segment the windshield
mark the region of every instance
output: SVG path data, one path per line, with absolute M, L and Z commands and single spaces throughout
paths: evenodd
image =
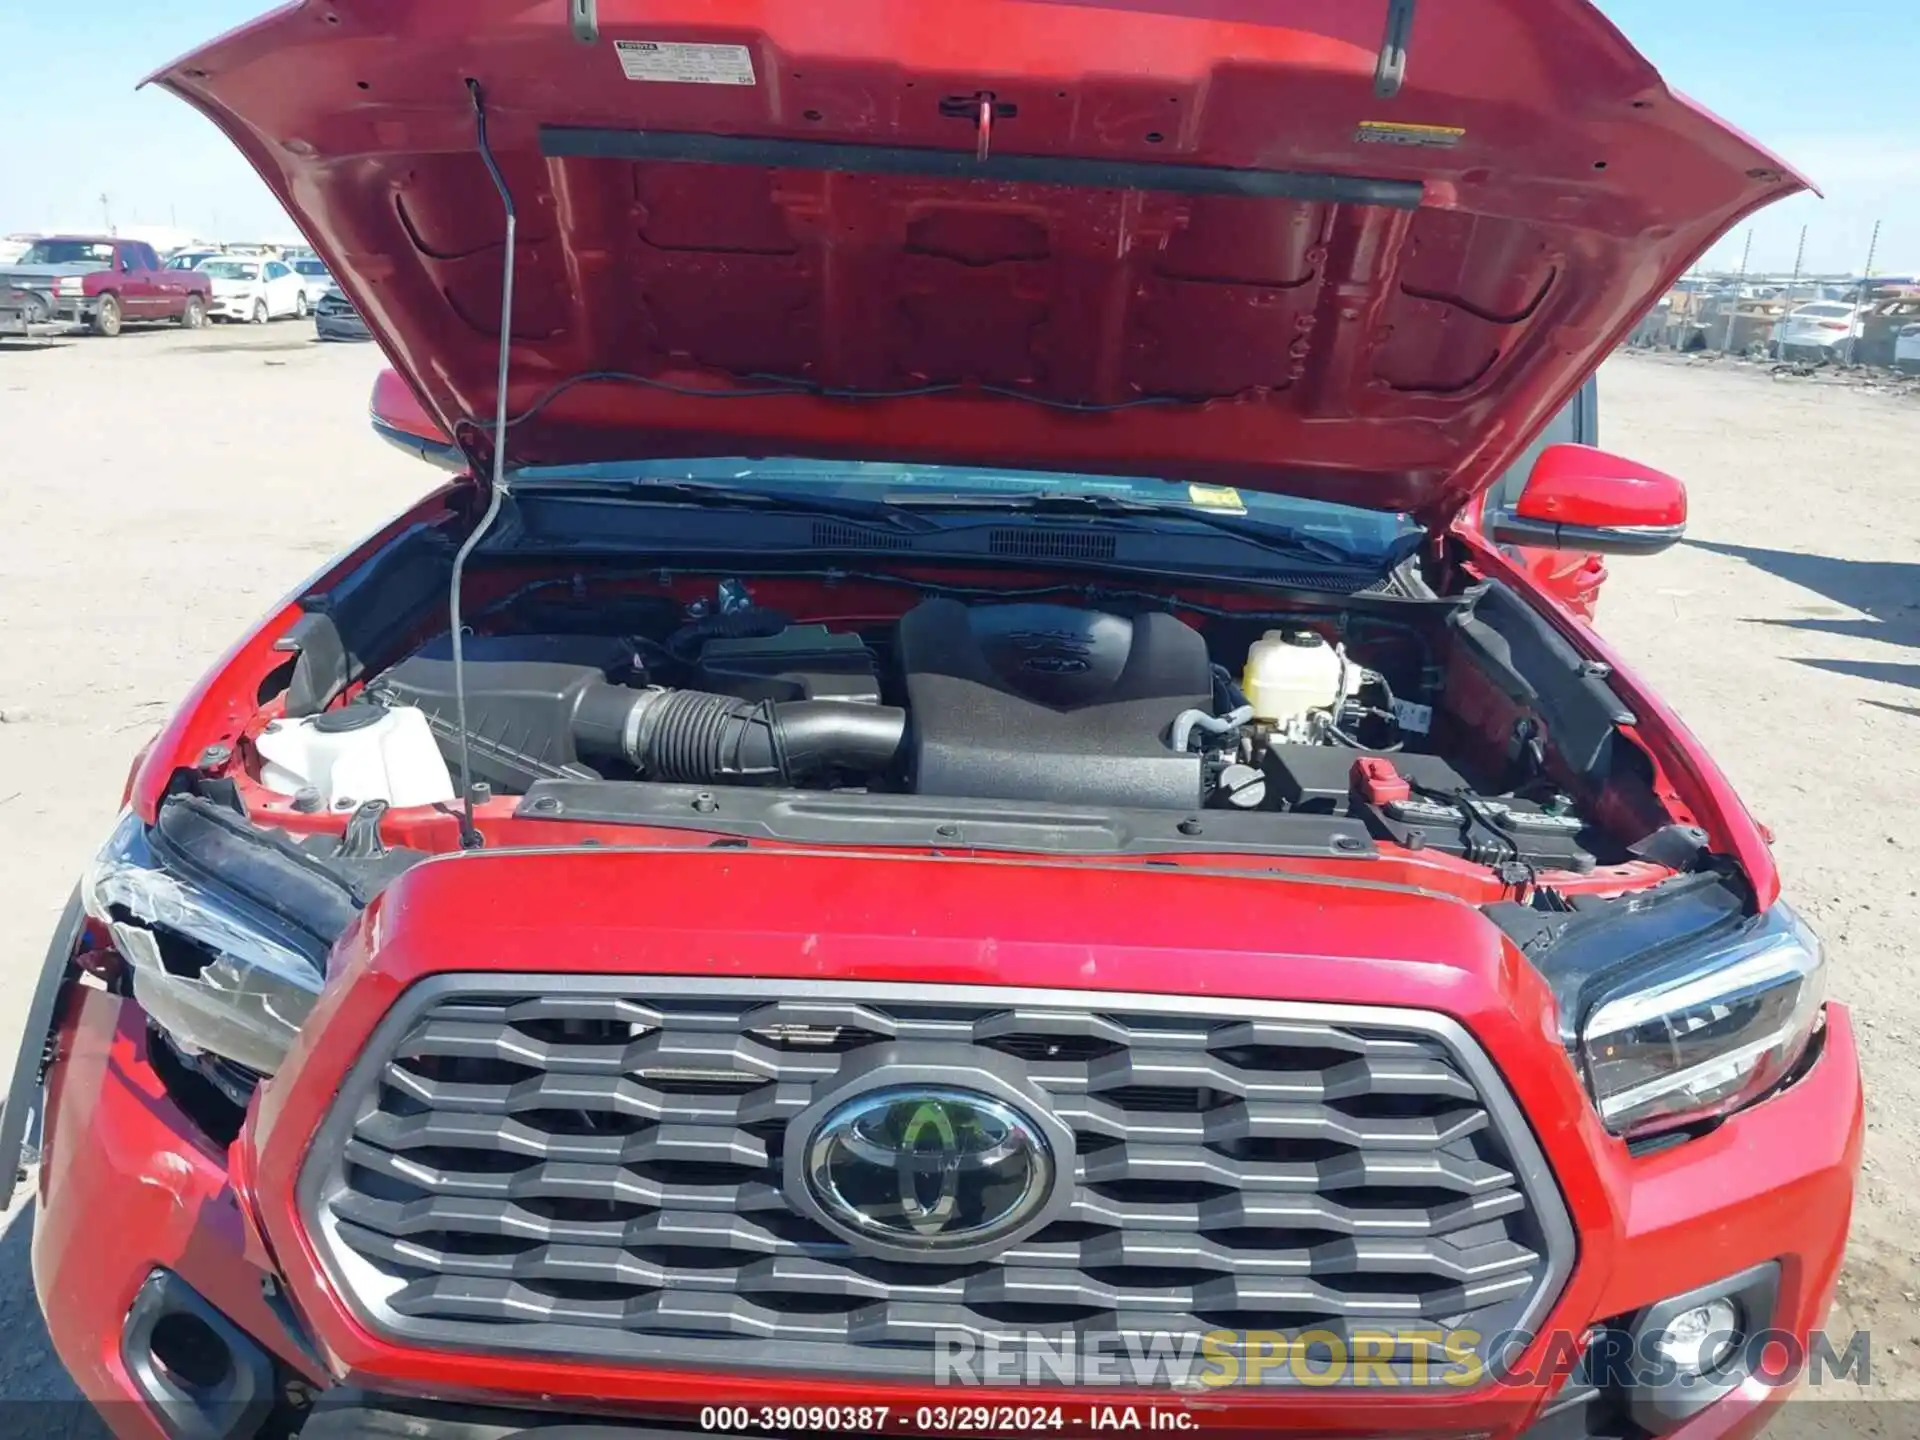
M 325 278 L 328 273 L 323 262 L 313 259 L 299 259 L 291 262 L 292 268 L 300 274 L 304 276 L 316 278 Z
M 1406 538 L 1423 532 L 1407 515 L 1291 496 L 1141 477 L 878 462 L 833 461 L 798 458 L 701 458 L 663 461 L 629 461 L 562 467 L 527 467 L 516 472 L 516 484 L 578 480 L 685 481 L 787 494 L 878 501 L 933 496 L 1003 498 L 1011 505 L 1034 495 L 1076 495 L 1188 510 L 1198 515 L 1228 515 L 1325 540 L 1358 557 L 1389 558 Z
M 31 245 L 19 263 L 48 265 L 86 263 L 109 264 L 113 257 L 113 245 L 109 242 L 78 240 L 42 240 Z
M 253 280 L 259 276 L 259 266 L 255 263 L 226 260 L 211 260 L 205 262 L 198 268 L 211 277 L 232 280 Z

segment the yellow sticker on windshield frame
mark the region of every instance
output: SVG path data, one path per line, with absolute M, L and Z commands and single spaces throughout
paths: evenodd
M 1455 148 L 1468 133 L 1461 127 L 1376 121 L 1361 121 L 1355 135 L 1355 140 L 1360 143 L 1436 148 Z
M 1229 512 L 1243 515 L 1247 513 L 1245 505 L 1237 490 L 1231 487 L 1189 484 L 1189 501 L 1198 507 Z

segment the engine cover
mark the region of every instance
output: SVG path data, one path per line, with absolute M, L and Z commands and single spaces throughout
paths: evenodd
M 1174 752 L 1165 741 L 1171 722 L 1183 709 L 1210 709 L 1212 682 L 1208 651 L 1201 635 L 1171 615 L 1153 612 L 1133 619 L 1065 606 L 1021 604 L 970 607 L 952 599 L 933 599 L 914 608 L 900 620 L 896 640 L 912 717 L 908 750 L 913 786 L 917 793 L 1142 808 L 1196 808 L 1202 801 L 1201 758 Z

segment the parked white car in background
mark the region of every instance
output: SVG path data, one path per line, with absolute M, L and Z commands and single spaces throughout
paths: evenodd
M 1835 301 L 1820 301 L 1797 306 L 1774 325 L 1772 335 L 1777 354 L 1783 359 L 1839 360 L 1845 358 L 1845 346 L 1850 338 L 1857 339 L 1862 334 L 1867 307 Z
M 305 317 L 313 305 L 307 280 L 281 260 L 239 257 L 230 255 L 203 260 L 197 268 L 210 277 L 212 289 L 212 318 L 257 323 L 290 316 Z
M 286 263 L 303 279 L 310 307 L 317 306 L 322 297 L 336 288 L 335 284 L 323 261 L 315 257 L 287 257 Z
M 1895 367 L 1908 373 L 1920 373 L 1920 323 L 1912 323 L 1902 327 L 1896 338 L 1894 357 Z

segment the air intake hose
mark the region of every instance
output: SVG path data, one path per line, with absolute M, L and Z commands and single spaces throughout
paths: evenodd
M 649 779 L 689 782 L 719 781 L 793 783 L 835 768 L 864 773 L 883 771 L 892 763 L 905 735 L 906 715 L 900 708 L 845 701 L 750 702 L 736 697 L 694 690 L 648 690 L 632 698 L 618 729 L 578 716 L 574 735 L 584 749 L 614 750 Z

